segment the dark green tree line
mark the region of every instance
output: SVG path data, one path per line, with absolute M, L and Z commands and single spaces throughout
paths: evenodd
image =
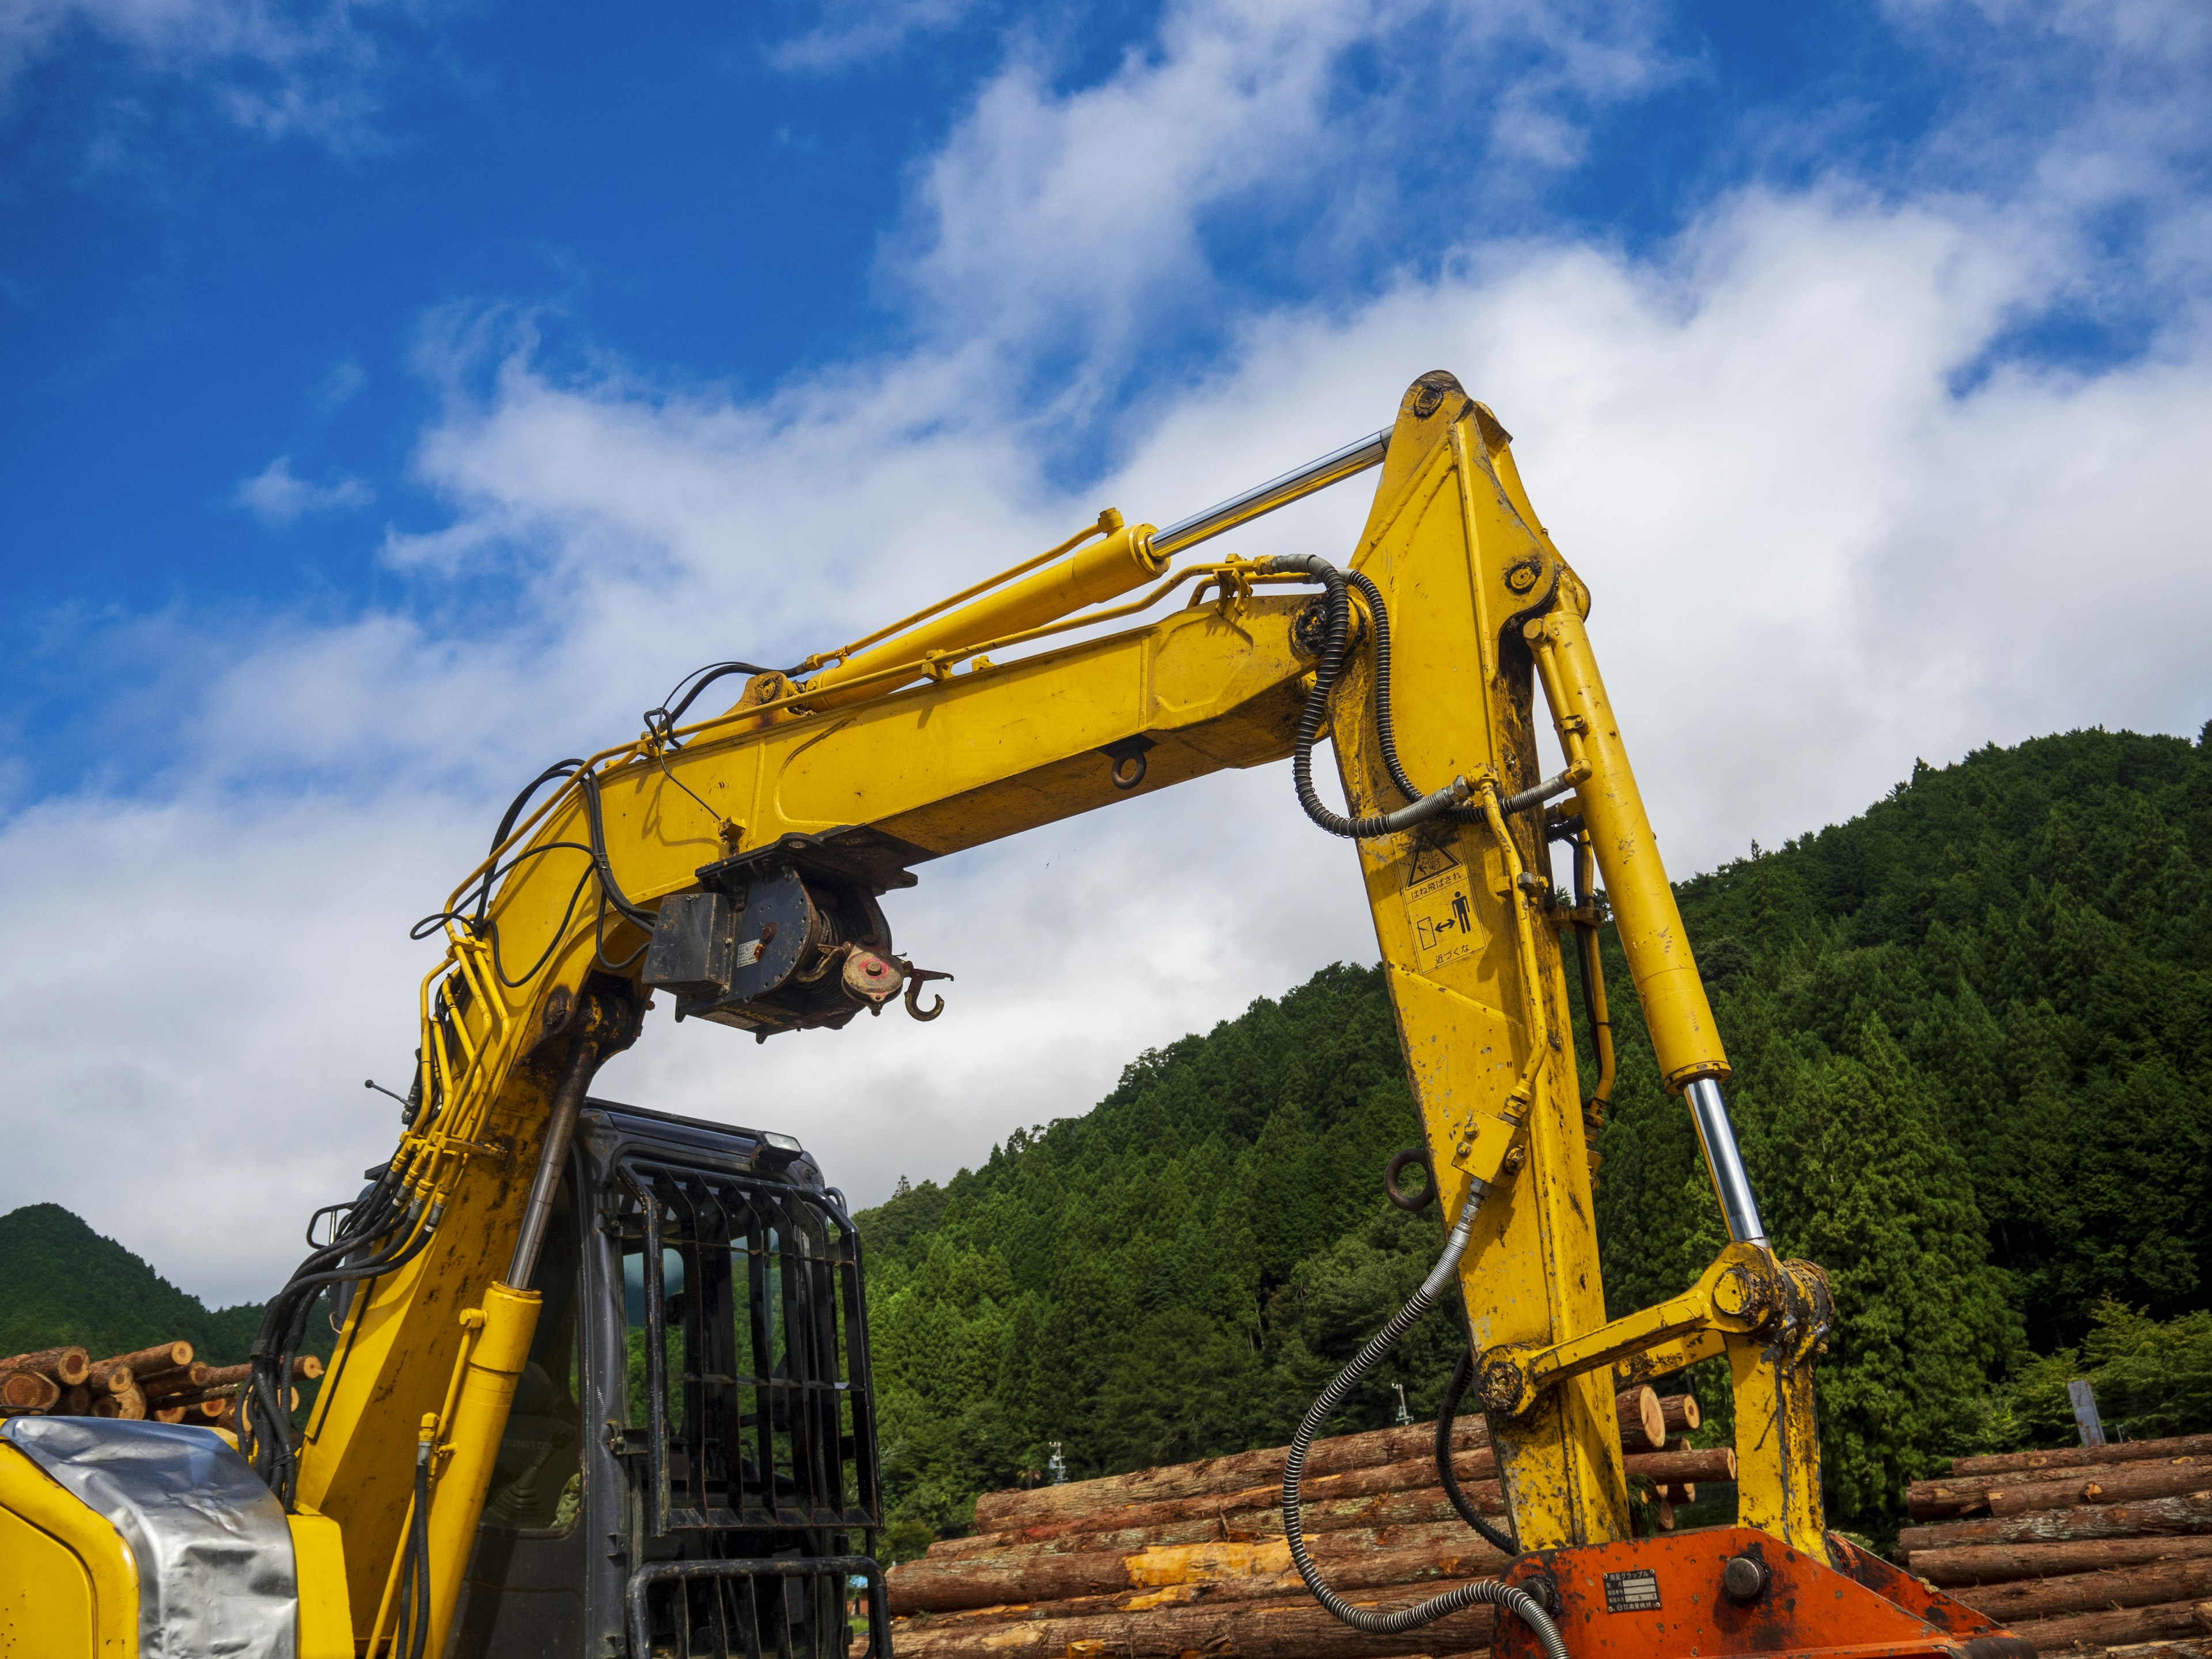
M 1895 1514 L 1904 1483 L 1959 1449 L 2063 1437 L 2063 1367 L 2106 1367 L 2117 1413 L 2149 1432 L 2212 1425 L 2201 1374 L 2212 1264 L 2212 765 L 2203 742 L 2086 731 L 1922 768 L 1863 816 L 1682 883 L 1677 891 L 1736 1071 L 1730 1097 L 1770 1227 L 1781 1248 L 1829 1269 L 1840 1316 L 1820 1377 L 1826 1472 L 1837 1517 L 1876 1532 Z M 1434 1214 L 1407 1218 L 1380 1203 L 1380 1165 L 1419 1135 L 1379 971 L 1338 965 L 1281 999 L 1137 1060 L 1094 1112 L 1010 1137 L 980 1168 L 909 1191 L 865 1217 L 888 1475 L 905 1544 L 967 1524 L 975 1494 L 1038 1469 L 1055 1439 L 1079 1475 L 1285 1441 L 1313 1394 L 1419 1282 L 1440 1240 Z M 1621 1056 L 1596 1193 L 1610 1308 L 1622 1313 L 1681 1289 L 1723 1242 L 1717 1213 L 1683 1107 L 1662 1089 L 1622 959 L 1608 933 L 1604 948 Z M 1345 1414 L 1346 1429 L 1388 1422 L 1402 1382 L 1417 1413 L 1433 1408 L 1460 1337 L 1449 1316 L 1432 1317 Z M 1728 1432 L 1724 1378 L 1698 1378 L 1715 1437 Z

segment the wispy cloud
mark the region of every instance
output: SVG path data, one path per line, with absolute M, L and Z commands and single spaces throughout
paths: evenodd
M 1651 252 L 1424 214 L 1426 256 L 1346 300 L 1259 301 L 1222 275 L 1212 239 L 1255 199 L 1336 202 L 1364 247 L 1406 234 L 1404 208 L 1316 183 L 1315 144 L 1371 145 L 1381 161 L 1428 153 L 1389 74 L 1348 87 L 1330 66 L 1397 25 L 1367 8 L 1297 14 L 1311 40 L 1245 7 L 1188 5 L 1097 85 L 1069 90 L 1018 57 L 915 175 L 914 218 L 889 251 L 916 343 L 751 394 L 644 374 L 604 354 L 585 372 L 556 368 L 516 308 L 459 306 L 427 329 L 418 364 L 437 401 L 413 462 L 446 521 L 384 544 L 405 607 L 198 626 L 206 640 L 163 684 L 171 772 L 33 800 L 0 824 L 0 907 L 40 949 L 0 953 L 0 1037 L 17 1080 L 0 1204 L 57 1198 L 217 1296 L 258 1294 L 295 1247 L 300 1194 L 341 1194 L 393 1129 L 357 1079 L 404 1064 L 419 951 L 402 934 L 474 857 L 504 796 L 550 757 L 623 736 L 684 668 L 732 654 L 788 661 L 1058 538 L 1109 504 L 1163 522 L 1379 424 L 1413 375 L 1449 367 L 1504 416 L 1540 509 L 1597 597 L 1591 626 L 1672 865 L 1683 873 L 1856 810 L 1925 758 L 2095 721 L 2193 733 L 2204 719 L 2212 585 L 2197 478 L 2212 437 L 2212 340 L 2192 264 L 2204 236 L 2183 195 L 2153 198 L 2143 223 L 2181 253 L 2142 351 L 2065 370 L 1992 349 L 2087 280 L 2119 282 L 2080 233 L 2066 168 L 2126 169 L 2172 140 L 2084 103 L 2062 134 L 2019 128 L 2030 162 L 1999 178 L 1960 167 L 1735 189 Z M 859 1200 L 970 1158 L 1009 1127 L 1084 1108 L 1129 1056 L 1374 945 L 1352 859 L 1303 822 L 1278 769 L 1211 780 L 933 866 L 889 908 L 902 949 L 960 975 L 948 1017 L 744 1044 L 659 1017 L 599 1086 L 614 1097 L 793 1129 Z M 1066 410 L 1017 372 L 1045 362 L 1103 384 L 1193 284 L 1207 287 L 1223 344 L 1206 367 L 1116 412 L 1127 441 L 1069 478 L 1054 466 Z M 1523 64 L 1528 89 L 1467 57 L 1445 78 L 1466 103 L 1562 111 L 1568 156 L 1577 113 L 1661 67 L 1635 53 L 1636 13 L 1557 43 L 1548 12 L 1485 57 Z M 1349 548 L 1364 504 L 1354 485 L 1253 527 L 1245 550 Z M 156 998 L 118 1041 L 105 940 L 125 935 L 140 983 L 228 989 Z M 217 1234 L 156 1199 L 181 1185 L 240 1217 Z M 88 1174 L 54 1121 L 131 1152 Z M 2130 597 L 2082 603 L 2085 548 Z
M 341 477 L 326 484 L 318 484 L 295 476 L 289 455 L 279 456 L 259 473 L 240 483 L 234 495 L 233 502 L 274 529 L 286 527 L 307 515 L 362 507 L 374 500 L 374 491 L 356 477 Z
M 813 26 L 776 44 L 769 52 L 772 66 L 787 72 L 819 74 L 840 70 L 895 56 L 917 40 L 938 33 L 966 20 L 978 10 L 982 0 L 823 0 Z
M 27 68 L 41 58 L 85 42 L 119 52 L 135 71 L 194 82 L 216 110 L 240 126 L 270 137 L 300 135 L 347 149 L 366 141 L 389 64 L 366 20 L 404 9 L 372 0 L 0 0 L 0 111 L 3 109 Z

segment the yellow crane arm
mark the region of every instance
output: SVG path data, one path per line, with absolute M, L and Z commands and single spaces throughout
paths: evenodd
M 1745 1517 L 1802 1550 L 1821 1547 L 1808 1370 L 1819 1327 L 1817 1271 L 1772 1260 L 1720 1103 L 1728 1067 L 1583 626 L 1589 599 L 1535 518 L 1497 421 L 1443 374 L 1410 387 L 1391 429 L 1164 532 L 1110 514 L 1062 547 L 786 675 L 757 675 L 734 708 L 689 727 L 661 724 L 580 764 L 446 902 L 447 956 L 423 983 L 417 1103 L 387 1180 L 407 1218 L 389 1267 L 354 1303 L 296 1465 L 296 1502 L 340 1523 L 358 1634 L 384 1635 L 417 1490 L 429 1492 L 431 1651 L 440 1651 L 537 1310 L 530 1275 L 568 1132 L 595 1067 L 636 1036 L 647 983 L 687 983 L 678 1007 L 767 1034 L 792 1024 L 836 1024 L 917 981 L 872 906 L 921 862 L 1218 770 L 1272 763 L 1329 735 L 1352 814 L 1389 826 L 1356 841 L 1407 1063 L 1447 1214 L 1483 1192 L 1459 1280 L 1523 1546 L 1605 1542 L 1629 1533 L 1611 1367 L 1651 1350 L 1728 1352 L 1735 1369 Z M 1608 1326 L 1598 1268 L 1586 1123 L 1568 1023 L 1547 824 L 1567 822 L 1595 860 L 1668 1085 L 1688 1093 L 1735 1243 L 1686 1303 Z M 1172 562 L 1223 530 L 1380 462 L 1375 505 L 1345 573 L 1309 560 Z M 702 991 L 801 945 L 757 919 L 779 869 L 814 957 L 845 976 L 795 1003 Z M 1185 602 L 1152 623 L 1068 644 L 1058 637 L 1174 595 Z M 1534 694 L 1540 683 L 1568 769 L 1540 780 Z M 666 967 L 680 946 L 722 964 L 694 981 Z M 834 914 L 807 885 L 828 872 L 851 901 Z M 1785 1353 L 1774 1335 L 1787 1314 L 1802 1340 Z

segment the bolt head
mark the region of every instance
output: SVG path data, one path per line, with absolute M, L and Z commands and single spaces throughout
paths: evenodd
M 1751 1304 L 1751 1289 L 1747 1278 L 1741 1268 L 1731 1268 L 1717 1283 L 1714 1289 L 1714 1305 L 1723 1315 L 1735 1316 L 1747 1312 Z
M 1768 1571 L 1762 1563 L 1749 1555 L 1739 1555 L 1728 1559 L 1723 1567 L 1723 1589 L 1732 1600 L 1746 1602 L 1756 1600 L 1763 1594 L 1768 1581 Z

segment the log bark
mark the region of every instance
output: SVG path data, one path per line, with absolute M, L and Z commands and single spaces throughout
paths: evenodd
M 66 1345 L 0 1359 L 0 1371 L 27 1370 L 46 1373 L 59 1385 L 65 1388 L 85 1382 L 90 1361 L 84 1347 Z
M 131 1368 L 125 1359 L 118 1358 L 92 1362 L 88 1368 L 85 1384 L 95 1394 L 122 1395 L 133 1385 L 135 1379 Z
M 1701 1410 L 1694 1395 L 1662 1396 L 1660 1401 L 1665 1431 L 1670 1434 L 1683 1434 L 1699 1427 L 1702 1420 Z
M 1489 1607 L 1473 1607 L 1401 1636 L 1364 1635 L 1342 1624 L 1310 1597 L 1301 1595 L 1064 1617 L 1043 1617 L 1016 1622 L 981 1622 L 962 1617 L 903 1620 L 893 1638 L 902 1659 L 1061 1659 L 1078 1644 L 1097 1643 L 1115 1659 L 1179 1659 L 1184 1653 L 1233 1654 L 1239 1659 L 1384 1659 L 1389 1656 L 1449 1652 L 1487 1645 L 1492 1622 Z M 1451 1586 L 1434 1583 L 1375 1597 L 1377 1610 L 1395 1611 Z
M 2001 1584 L 1984 1584 L 1957 1591 L 1956 1598 L 1990 1617 L 2009 1625 L 2017 1620 L 2201 1600 L 2212 1594 L 2212 1559 L 2199 1559 L 2154 1563 Z
M 1036 1544 L 1060 1538 L 1146 1532 L 1149 1528 L 1177 1528 L 1192 1522 L 1212 1522 L 1227 1515 L 1277 1507 L 1280 1500 L 1279 1483 L 1268 1483 L 1222 1494 L 1130 1506 L 1089 1516 L 947 1541 L 949 1553 L 982 1554 L 1017 1543 Z M 1436 1486 L 1434 1463 L 1422 1459 L 1306 1480 L 1301 1484 L 1304 1506 Z M 1495 1476 L 1495 1458 L 1487 1448 L 1455 1455 L 1455 1471 L 1464 1485 Z
M 0 1407 L 12 1412 L 41 1412 L 56 1405 L 64 1391 L 52 1377 L 40 1371 L 26 1370 L 0 1373 Z
M 2179 1603 L 2023 1621 L 2011 1626 L 2012 1632 L 2033 1643 L 2040 1652 L 2059 1651 L 2079 1645 L 2103 1646 L 2179 1638 L 2203 1634 L 2207 1627 L 2197 1603 Z
M 2011 1583 L 2017 1581 L 2094 1572 L 2159 1561 L 2212 1558 L 2212 1536 L 2178 1537 L 2154 1535 L 2037 1544 L 1971 1546 L 1915 1551 L 1908 1557 L 1910 1571 L 1940 1586 Z
M 2212 1489 L 2136 1502 L 2086 1506 L 1936 1524 L 1901 1531 L 1898 1548 L 1909 1553 L 1968 1545 L 2053 1542 L 2154 1534 L 2169 1535 L 2212 1534 Z
M 1383 1525 L 1368 1528 L 1346 1528 L 1309 1540 L 1310 1548 L 1386 1553 L 1419 1549 L 1447 1553 L 1459 1547 L 1470 1534 L 1463 1521 L 1455 1514 L 1448 1520 Z M 1279 1541 L 1279 1531 L 1271 1539 L 1171 1544 L 1141 1534 L 1127 1547 L 1099 1552 L 1125 1556 L 1166 1547 L 1218 1548 L 1248 1548 Z M 968 1544 L 968 1539 L 934 1541 L 923 1559 L 934 1562 L 967 1562 L 972 1565 L 981 1557 L 952 1549 L 952 1546 Z M 1049 1544 L 1011 1546 L 1009 1553 L 1032 1559 L 1064 1553 Z
M 1127 1554 L 1091 1553 L 948 1562 L 927 1558 L 900 1564 L 886 1574 L 890 1610 L 898 1615 L 1090 1598 L 1135 1597 L 1179 1587 L 1203 1587 L 1209 1594 L 1250 1596 L 1305 1592 L 1292 1567 L 1286 1542 L 1278 1540 L 1262 1543 L 1170 1547 Z M 1397 1551 L 1346 1547 L 1327 1534 L 1316 1538 L 1310 1553 L 1326 1578 L 1340 1591 L 1495 1574 L 1509 1559 L 1462 1528 L 1452 1550 L 1419 1547 Z
M 137 1375 L 137 1380 L 152 1400 L 159 1400 L 204 1389 L 212 1372 L 212 1367 L 196 1360 L 183 1366 Z
M 2180 1458 L 2166 1462 L 2141 1462 L 2070 1471 L 2055 1480 L 1990 1489 L 1987 1496 L 1990 1514 L 2000 1517 L 2075 1505 L 2111 1504 L 2180 1494 L 2212 1487 L 2212 1459 Z
M 1908 1510 L 1915 1519 L 1936 1520 L 1989 1512 L 1990 1492 L 2060 1482 L 2099 1480 L 2119 1472 L 2152 1465 L 2143 1459 L 2133 1463 L 2114 1463 L 2096 1456 L 2094 1449 L 2075 1461 L 2026 1472 L 1954 1474 L 1911 1483 L 1907 1489 Z M 2195 1458 L 2179 1457 L 2158 1462 L 2155 1467 L 2186 1467 L 2192 1462 L 2206 1470 L 2206 1478 L 2212 1480 L 2212 1458 L 2200 1455 Z
M 1127 1550 L 1155 1534 L 1158 1541 L 1181 1543 L 1279 1534 L 1279 1486 L 1272 1483 L 1218 1496 L 1133 1506 L 1080 1518 L 943 1541 L 930 1547 L 931 1556 L 975 1556 L 1024 1547 L 1054 1546 L 1062 1553 Z M 1388 1518 L 1394 1520 L 1440 1520 L 1453 1513 L 1434 1481 L 1434 1466 L 1425 1458 L 1302 1482 L 1302 1508 L 1306 1531 L 1330 1529 L 1314 1517 L 1334 1515 L 1359 1502 L 1424 1492 L 1435 1502 Z M 1732 1449 L 1638 1453 L 1624 1459 L 1627 1474 L 1656 1481 L 1733 1480 L 1737 1465 Z M 1492 1453 L 1486 1448 L 1454 1456 L 1455 1470 L 1470 1502 L 1485 1512 L 1504 1514 L 1505 1506 Z M 1357 1519 L 1341 1525 L 1371 1524 Z
M 1698 1480 L 1733 1481 L 1737 1476 L 1737 1458 L 1732 1448 L 1717 1447 L 1703 1449 L 1672 1450 L 1633 1455 L 1624 1458 L 1625 1473 L 1632 1477 L 1644 1477 L 1656 1483 L 1694 1482 Z
M 1664 1413 L 1656 1390 L 1645 1384 L 1619 1392 L 1615 1402 L 1624 1452 L 1661 1449 L 1666 1445 L 1667 1431 Z
M 945 1540 L 929 1548 L 930 1558 L 952 1560 L 993 1554 L 1033 1555 L 1095 1552 L 1127 1553 L 1154 1547 L 1199 1543 L 1261 1541 L 1283 1535 L 1280 1507 L 1237 1509 L 1163 1525 L 1097 1533 L 1070 1533 L 1034 1540 L 1007 1533 Z M 1308 1534 L 1426 1524 L 1450 1521 L 1465 1528 L 1439 1486 L 1302 1506 L 1302 1528 Z M 1492 1512 L 1503 1512 L 1495 1481 L 1462 1488 L 1468 1499 L 1481 1508 L 1486 1498 Z
M 128 1365 L 135 1374 L 148 1374 L 181 1368 L 191 1364 L 194 1352 L 191 1344 L 184 1340 L 157 1345 L 129 1353 L 114 1356 L 95 1364 Z
M 988 1493 L 978 1498 L 975 1524 L 980 1530 L 1006 1532 L 1139 1504 L 1233 1492 L 1280 1480 L 1286 1448 L 1273 1448 L 1232 1455 L 1189 1464 L 1167 1466 L 1061 1486 Z M 1435 1430 L 1432 1423 L 1334 1437 L 1315 1444 L 1305 1468 L 1309 1479 L 1433 1455 Z M 1480 1416 L 1463 1416 L 1455 1424 L 1454 1452 L 1473 1449 L 1488 1444 L 1487 1425 Z
M 2102 1463 L 2163 1460 L 2181 1456 L 2212 1455 L 2212 1433 L 2147 1441 L 2118 1443 L 2097 1448 L 2074 1447 L 1958 1458 L 1953 1461 L 1950 1472 L 1954 1476 L 1989 1474 L 2015 1474 L 2047 1468 L 2069 1468 L 2092 1460 Z

